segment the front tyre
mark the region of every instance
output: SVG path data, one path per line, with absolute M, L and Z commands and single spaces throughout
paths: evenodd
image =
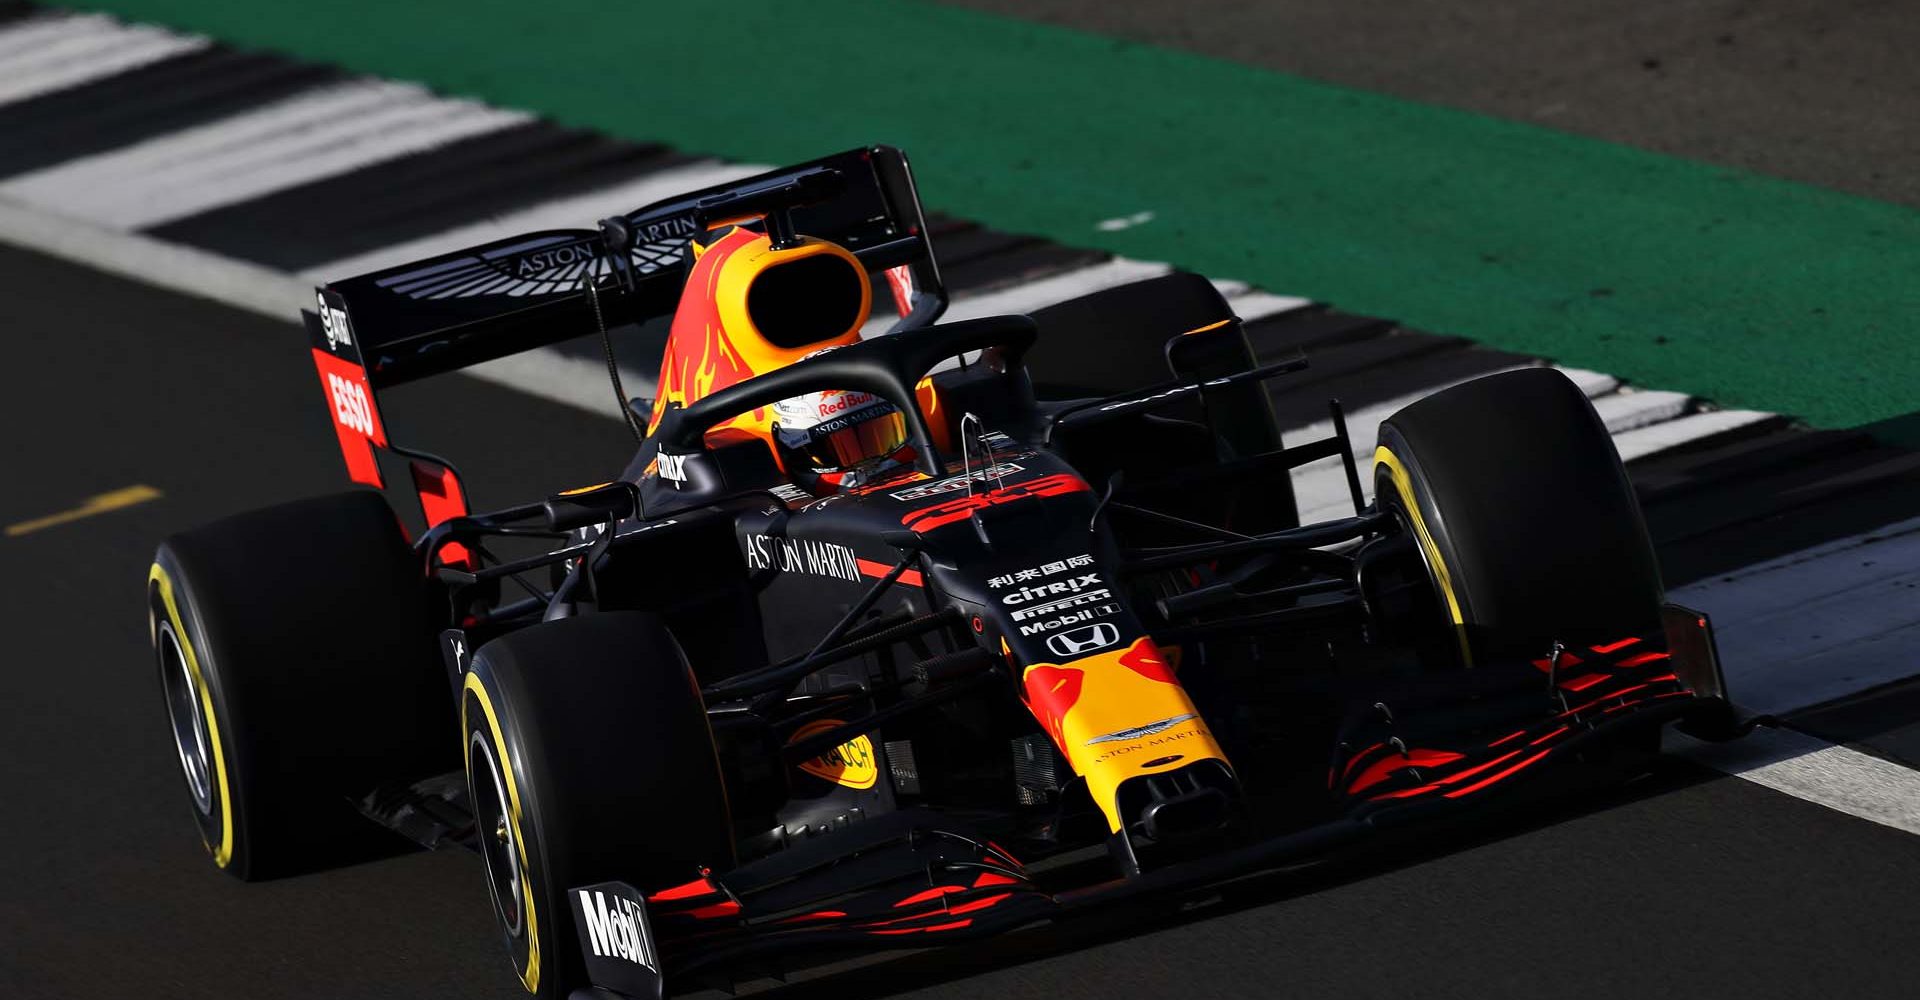
M 588 983 L 570 912 L 568 888 L 618 880 L 648 892 L 693 880 L 703 868 L 724 869 L 733 863 L 733 842 L 725 792 L 700 691 L 677 643 L 655 616 L 639 612 L 604 612 L 534 625 L 481 646 L 462 685 L 460 712 L 470 796 L 497 922 L 523 987 L 540 997 L 563 997 Z
M 1664 594 L 1656 558 L 1639 506 L 1610 437 L 1592 405 L 1568 377 L 1552 368 L 1532 368 L 1485 376 L 1409 404 L 1382 423 L 1376 455 L 1376 495 L 1381 508 L 1396 515 L 1416 542 L 1441 609 L 1439 629 L 1452 634 L 1446 645 L 1467 663 L 1546 653 L 1552 642 L 1603 642 L 1659 629 Z

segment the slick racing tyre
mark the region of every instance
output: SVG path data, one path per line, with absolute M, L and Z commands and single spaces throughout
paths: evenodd
M 733 843 L 725 792 L 700 692 L 678 644 L 655 616 L 640 612 L 605 612 L 541 623 L 480 647 L 459 696 L 468 785 L 497 920 L 525 989 L 541 997 L 562 997 L 588 983 L 568 898 L 568 888 L 618 879 L 646 893 L 695 880 L 702 868 L 722 869 L 732 863 Z
M 1452 634 L 1436 645 L 1470 664 L 1499 658 L 1542 656 L 1554 643 L 1602 642 L 1659 628 L 1663 590 L 1656 558 L 1636 499 L 1606 428 L 1583 393 L 1564 375 L 1551 368 L 1532 368 L 1486 376 L 1434 394 L 1401 409 L 1381 425 L 1375 461 L 1376 497 L 1413 536 L 1438 600 L 1438 630 Z
M 393 849 L 399 842 L 360 816 L 352 802 L 383 782 L 452 770 L 456 745 L 450 698 L 429 621 L 421 572 L 388 505 L 380 495 L 363 491 L 308 499 L 238 515 L 172 536 L 159 547 L 148 580 L 150 624 L 170 729 L 200 833 L 217 866 L 243 880 L 290 874 Z

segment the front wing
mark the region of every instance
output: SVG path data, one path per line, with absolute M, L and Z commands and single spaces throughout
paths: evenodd
M 657 998 L 665 981 L 701 981 L 782 953 L 802 951 L 815 960 L 836 952 L 924 946 L 981 938 L 1131 899 L 1198 888 L 1332 855 L 1340 849 L 1480 809 L 1498 790 L 1565 771 L 1574 761 L 1674 721 L 1702 739 L 1735 739 L 1761 719 L 1735 720 L 1705 615 L 1669 605 L 1662 633 L 1560 652 L 1532 664 L 1542 677 L 1537 693 L 1553 702 L 1536 720 L 1500 737 L 1467 744 L 1412 741 L 1396 734 L 1393 715 L 1364 720 L 1346 742 L 1371 727 L 1378 738 L 1336 758 L 1328 777 L 1345 810 L 1338 819 L 1149 871 L 1066 888 L 1048 886 L 1002 846 L 966 832 L 953 818 L 921 809 L 881 816 L 721 874 L 705 873 L 688 883 L 646 895 L 620 882 L 583 887 L 570 892 L 580 944 L 600 996 Z

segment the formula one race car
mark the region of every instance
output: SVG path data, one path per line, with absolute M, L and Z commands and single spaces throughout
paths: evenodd
M 310 868 L 363 845 L 368 817 L 425 845 L 464 844 L 482 857 L 501 934 L 525 989 L 541 996 L 648 996 L 860 949 L 927 945 L 1009 930 L 1122 898 L 1185 892 L 1457 813 L 1486 813 L 1515 787 L 1559 788 L 1643 770 L 1672 720 L 1707 738 L 1736 733 L 1704 616 L 1666 604 L 1654 554 L 1618 455 L 1584 394 L 1552 368 L 1509 370 L 1430 395 L 1389 418 L 1364 469 L 1334 406 L 1332 437 L 1282 444 L 1263 383 L 1305 366 L 1304 358 L 1257 364 L 1229 307 L 1203 278 L 1179 274 L 1040 313 L 936 324 L 948 301 L 904 155 L 873 146 L 670 200 L 582 229 L 533 233 L 322 286 L 305 325 L 351 479 L 366 489 L 246 513 L 167 539 L 149 577 L 160 676 L 194 811 L 215 864 L 245 879 Z M 618 478 L 488 513 L 470 512 L 454 465 L 390 439 L 374 390 L 599 331 L 637 451 Z M 607 328 L 672 316 L 655 399 L 625 401 Z M 1299 525 L 1289 470 L 1339 458 L 1353 516 Z M 876 321 L 870 275 L 884 275 L 895 318 Z M 1115 393 L 1115 372 L 1160 374 Z

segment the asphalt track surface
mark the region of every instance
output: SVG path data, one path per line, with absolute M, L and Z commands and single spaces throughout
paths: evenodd
M 245 886 L 214 870 L 197 844 L 169 747 L 141 609 L 141 584 L 153 544 L 168 532 L 238 509 L 338 488 L 339 458 L 299 335 L 291 326 L 9 249 L 0 249 L 0 325 L 8 330 L 9 391 L 0 400 L 11 489 L 0 495 L 0 523 L 17 523 L 138 482 L 164 492 L 155 502 L 0 540 L 0 572 L 8 582 L 9 684 L 0 703 L 0 844 L 0 994 L 9 997 L 508 997 L 520 995 L 496 941 L 478 863 L 458 852 L 411 853 L 332 872 Z M 1264 880 L 1228 892 L 1219 905 L 1183 914 L 1117 913 L 1098 922 L 801 981 L 783 994 L 841 998 L 889 995 L 1105 998 L 1172 994 L 1437 997 L 1640 996 L 1911 996 L 1920 921 L 1920 839 L 1676 762 L 1631 788 L 1492 834 L 1438 837 L 1433 844 L 1300 877 Z M 601 477 L 621 464 L 625 443 L 618 423 L 458 376 L 386 399 L 389 419 L 453 454 L 498 458 L 469 462 L 476 505 L 500 504 Z
M 1430 2 L 1426 0 L 1188 0 L 1176 4 L 1134 0 L 941 0 L 949 4 L 1192 52 L 1417 101 L 1450 106 L 1871 197 L 1920 206 L 1920 131 L 1911 126 L 1920 103 L 1920 16 L 1903 0 L 1631 0 Z

